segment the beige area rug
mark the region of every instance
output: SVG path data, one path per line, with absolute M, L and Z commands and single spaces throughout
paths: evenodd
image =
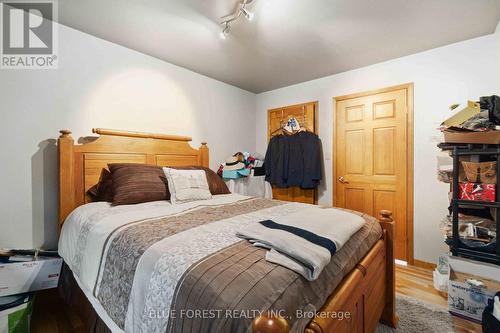
M 452 333 L 456 331 L 454 331 L 451 317 L 446 308 L 440 306 L 422 302 L 414 298 L 401 295 L 396 295 L 396 311 L 399 317 L 399 323 L 397 328 L 393 329 L 380 323 L 375 333 Z

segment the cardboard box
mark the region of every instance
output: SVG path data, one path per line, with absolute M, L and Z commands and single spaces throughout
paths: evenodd
M 38 261 L 22 262 L 12 262 L 0 264 L 0 297 L 57 287 L 62 265 L 62 259 L 60 258 L 39 257 Z
M 480 107 L 480 103 L 472 101 L 468 101 L 467 107 L 457 112 L 452 116 L 447 119 L 443 122 L 442 122 L 441 126 L 451 127 L 454 126 L 459 126 L 463 123 L 477 114 L 479 114 L 481 111 Z
M 470 132 L 447 130 L 443 130 L 444 138 L 445 143 L 462 143 L 485 144 L 500 144 L 500 131 L 475 132 Z
M 497 164 L 495 161 L 478 162 L 468 161 L 461 161 L 462 168 L 466 176 L 467 181 L 472 182 L 478 182 L 488 184 L 496 184 L 497 182 L 496 176 Z
M 500 290 L 500 266 L 454 257 L 450 257 L 449 263 L 450 267 L 450 279 L 448 287 L 448 308 L 450 313 L 463 318 L 480 323 L 482 319 L 482 314 L 490 299 L 492 299 L 496 292 Z
M 494 202 L 496 197 L 496 184 L 491 184 L 475 183 L 465 182 L 463 183 L 459 183 L 459 198 L 463 200 L 480 201 L 490 202 Z

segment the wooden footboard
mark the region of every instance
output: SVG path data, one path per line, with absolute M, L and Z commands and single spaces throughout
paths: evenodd
M 394 235 L 394 223 L 392 219 L 392 213 L 388 211 L 381 211 L 379 221 L 384 232 L 383 236 L 357 265 L 344 279 L 327 301 L 316 317 L 312 319 L 306 328 L 304 333 L 311 333 L 374 332 L 379 321 L 392 327 L 397 327 L 397 317 L 395 313 L 395 279 L 393 247 Z M 289 333 L 289 327 L 286 319 L 264 316 L 255 319 L 253 323 L 253 333 Z

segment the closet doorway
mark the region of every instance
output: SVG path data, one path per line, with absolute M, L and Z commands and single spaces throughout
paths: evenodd
M 413 83 L 368 92 L 334 98 L 335 108 L 333 157 L 334 161 L 333 184 L 335 206 L 359 211 L 378 217 L 380 210 L 386 209 L 392 211 L 396 225 L 395 247 L 395 258 L 413 264 Z
M 301 126 L 306 128 L 309 131 L 318 134 L 317 111 L 318 102 L 317 101 L 311 102 L 287 106 L 268 110 L 268 142 L 274 134 L 281 128 L 283 123 L 294 117 L 298 120 Z M 303 189 L 299 187 L 279 188 L 273 186 L 273 199 L 287 201 L 300 202 L 312 204 L 317 204 L 317 189 Z

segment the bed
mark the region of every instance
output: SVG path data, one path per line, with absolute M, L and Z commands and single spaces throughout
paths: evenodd
M 209 151 L 206 142 L 197 150 L 189 145 L 190 137 L 99 129 L 93 129 L 97 137 L 86 138 L 75 144 L 70 131 L 63 130 L 58 142 L 60 181 L 59 211 L 61 230 L 59 251 L 65 262 L 60 287 L 63 299 L 80 313 L 88 332 L 246 332 L 252 333 L 293 332 L 373 332 L 379 320 L 394 327 L 398 321 L 394 311 L 394 273 L 392 244 L 395 227 L 390 212 L 383 211 L 380 220 L 353 211 L 365 220 L 363 227 L 355 233 L 333 257 L 317 280 L 308 281 L 293 271 L 265 260 L 265 251 L 235 237 L 237 228 L 253 222 L 311 209 L 310 205 L 261 199 L 232 194 L 217 195 L 210 199 L 174 205 L 167 201 L 157 201 L 133 205 L 113 206 L 105 202 L 91 202 L 85 192 L 98 181 L 101 170 L 109 163 L 121 162 L 150 164 L 175 167 L 194 165 L 209 167 Z

